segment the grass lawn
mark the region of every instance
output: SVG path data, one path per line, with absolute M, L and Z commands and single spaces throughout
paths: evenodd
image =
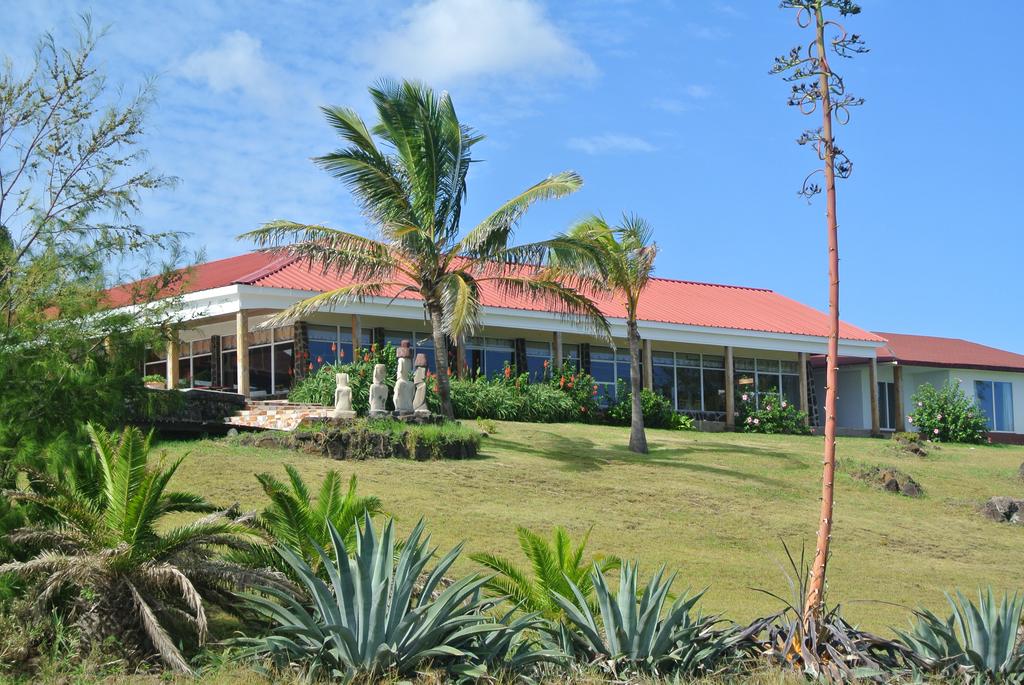
M 798 552 L 803 542 L 812 550 L 819 504 L 821 438 L 648 430 L 652 453 L 643 457 L 627 452 L 628 429 L 602 426 L 500 423 L 496 432 L 484 439 L 481 458 L 467 461 L 338 461 L 282 450 L 241 447 L 219 440 L 162 443 L 169 455 L 188 454 L 172 486 L 201 493 L 218 503 L 262 507 L 265 499 L 253 474 L 266 471 L 283 476 L 282 463 L 293 463 L 315 486 L 328 468 L 358 474 L 360 493 L 378 495 L 406 532 L 420 516 L 426 518 L 435 543 L 445 549 L 463 540 L 467 551 L 487 551 L 519 556 L 515 533 L 517 524 L 544 531 L 559 523 L 577 535 L 593 527 L 590 551 L 639 559 L 648 572 L 663 563 L 679 572 L 676 588 L 709 586 L 704 607 L 741 622 L 776 610 L 778 602 L 749 588 L 765 588 L 788 597 L 781 538 Z M 833 554 L 830 569 L 830 600 L 843 602 L 847 617 L 874 631 L 907 624 L 907 606 L 943 607 L 943 591 L 958 587 L 966 591 L 990 584 L 999 590 L 1024 590 L 1024 528 L 985 521 L 974 508 L 991 495 L 1024 496 L 1024 484 L 1016 476 L 1024 448 L 999 446 L 943 446 L 925 458 L 897 455 L 890 441 L 861 438 L 840 438 Z M 925 489 L 925 498 L 911 499 L 887 493 L 851 478 L 852 465 L 892 465 L 911 474 Z M 460 570 L 469 571 L 474 564 L 463 557 Z

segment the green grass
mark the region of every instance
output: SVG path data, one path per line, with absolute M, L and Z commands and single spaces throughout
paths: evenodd
M 521 525 L 544 531 L 559 523 L 579 535 L 592 526 L 591 551 L 639 559 L 647 573 L 662 563 L 679 572 L 676 588 L 710 586 L 704 607 L 742 622 L 777 609 L 776 601 L 749 588 L 762 588 L 787 595 L 781 538 L 798 551 L 803 542 L 812 549 L 819 507 L 821 438 L 648 430 L 652 453 L 642 457 L 626 451 L 628 428 L 570 424 L 497 423 L 497 432 L 483 440 L 479 460 L 418 462 L 403 460 L 339 462 L 291 451 L 234 446 L 224 441 L 164 442 L 169 455 L 188 454 L 172 485 L 199 492 L 218 503 L 262 507 L 264 502 L 254 474 L 267 470 L 280 476 L 283 463 L 292 463 L 313 483 L 331 468 L 358 475 L 360 492 L 377 495 L 406 530 L 424 516 L 436 544 L 445 549 L 465 540 L 467 552 L 492 552 L 518 557 L 514 527 Z M 1024 484 L 1016 476 L 1024 448 L 992 446 L 944 446 L 924 458 L 897 455 L 890 441 L 848 437 L 839 440 L 839 456 L 848 466 L 837 477 L 833 556 L 830 566 L 830 599 L 843 602 L 848 617 L 870 629 L 886 632 L 889 626 L 904 627 L 909 615 L 905 605 L 944 609 L 943 591 L 957 587 L 969 592 L 988 584 L 999 590 L 1024 590 L 1024 528 L 988 522 L 974 508 L 990 495 L 1024 496 Z M 911 474 L 925 488 L 925 498 L 911 499 L 889 494 L 850 477 L 851 465 L 893 465 Z M 474 568 L 464 554 L 458 571 Z

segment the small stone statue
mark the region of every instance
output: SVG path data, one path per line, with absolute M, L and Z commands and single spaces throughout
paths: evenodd
M 410 341 L 404 338 L 396 349 L 396 357 L 399 359 L 406 358 L 411 359 L 412 355 L 412 350 L 410 346 Z
M 375 364 L 373 372 L 373 382 L 369 390 L 369 412 L 368 414 L 370 418 L 382 418 L 390 415 L 386 410 L 386 405 L 388 390 L 385 380 L 387 369 L 386 365 L 382 364 Z
M 413 379 L 415 391 L 413 401 L 413 410 L 416 415 L 421 416 L 428 416 L 430 413 L 427 403 L 426 394 L 427 390 L 426 379 L 426 368 L 422 366 L 415 368 Z
M 396 413 L 400 415 L 407 415 L 413 413 L 413 398 L 415 390 L 413 383 L 409 380 L 409 376 L 411 364 L 411 357 L 407 356 L 398 358 L 397 377 L 394 392 L 394 402 Z
M 352 408 L 352 391 L 349 385 L 349 377 L 347 373 L 336 373 L 336 386 L 334 398 L 335 405 L 333 417 L 337 419 L 350 419 L 355 418 L 356 413 Z

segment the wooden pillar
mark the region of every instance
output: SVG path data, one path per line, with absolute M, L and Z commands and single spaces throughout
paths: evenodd
M 553 374 L 555 370 L 560 370 L 564 363 L 563 356 L 563 352 L 562 333 L 556 331 L 553 335 L 553 366 L 554 364 Z
M 180 341 L 177 332 L 173 331 L 170 338 L 167 343 L 166 376 L 166 386 L 168 390 L 173 390 L 177 388 L 180 376 L 179 362 L 180 354 Z
M 352 339 L 353 359 L 344 361 L 348 362 L 355 361 L 361 346 L 361 321 L 359 315 L 353 314 L 351 317 L 351 331 Z
M 897 432 L 901 432 L 906 431 L 906 426 L 904 413 L 902 367 L 897 362 L 893 362 L 893 391 L 895 398 L 895 406 L 894 427 Z
M 798 356 L 799 374 L 800 410 L 805 413 L 804 424 L 809 426 L 810 420 L 809 394 L 808 363 L 807 353 L 800 352 Z
M 726 430 L 735 430 L 735 392 L 733 347 L 729 346 L 724 347 L 725 387 L 725 422 Z
M 248 332 L 248 313 L 241 309 L 236 315 L 236 326 L 237 392 L 248 398 L 250 392 L 249 375 Z
M 653 363 L 652 344 L 649 339 L 643 339 L 643 355 L 642 360 L 643 366 L 642 370 L 643 382 L 643 388 L 649 390 L 653 391 Z
M 876 358 L 872 357 L 869 364 L 869 387 L 870 399 L 871 421 L 871 435 L 877 437 L 881 435 L 880 426 L 880 413 L 878 387 L 877 372 L 877 362 Z

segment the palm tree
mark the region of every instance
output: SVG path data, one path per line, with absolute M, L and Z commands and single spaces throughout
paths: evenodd
M 603 572 L 620 567 L 621 561 L 616 557 L 599 557 L 593 560 L 586 559 L 584 553 L 589 537 L 589 530 L 575 547 L 566 531 L 562 526 L 554 528 L 551 542 L 521 526 L 517 531 L 520 546 L 532 571 L 521 570 L 512 560 L 492 554 L 482 553 L 471 555 L 472 559 L 496 574 L 484 587 L 498 596 L 507 597 L 524 613 L 537 613 L 554 621 L 564 616 L 564 612 L 555 599 L 556 593 L 565 597 L 574 597 L 569 581 L 575 585 L 590 603 L 593 587 L 591 571 L 595 564 Z M 587 608 L 597 609 L 595 604 Z
M 8 538 L 15 544 L 41 550 L 31 559 L 0 565 L 0 574 L 11 573 L 26 579 L 41 578 L 38 599 L 41 607 L 68 600 L 87 641 L 98 643 L 112 637 L 120 644 L 147 654 L 156 654 L 172 669 L 190 673 L 189 665 L 177 646 L 188 629 L 202 645 L 208 626 L 205 604 L 211 602 L 227 607 L 235 603 L 233 587 L 269 582 L 283 588 L 270 574 L 255 572 L 216 558 L 216 547 L 241 545 L 248 537 L 244 518 L 227 511 L 220 511 L 196 494 L 166 490 L 181 461 L 164 468 L 149 467 L 150 438 L 131 427 L 116 435 L 88 425 L 93 450 L 81 453 L 76 475 L 96 474 L 95 483 L 76 476 L 58 480 L 39 470 L 29 470 L 30 488 L 5 492 L 11 500 L 30 504 L 39 511 L 38 523 L 15 530 Z M 161 521 L 168 513 L 201 512 L 209 514 L 191 523 L 161 531 Z
M 453 418 L 449 389 L 448 338 L 456 339 L 474 329 L 480 316 L 480 287 L 488 281 L 503 295 L 537 298 L 566 316 L 589 323 L 603 333 L 608 325 L 594 304 L 564 280 L 555 280 L 535 267 L 551 249 L 560 251 L 569 262 L 580 247 L 569 240 L 547 241 L 513 247 L 508 244 L 519 221 L 534 202 L 566 196 L 581 187 L 582 179 L 572 171 L 550 176 L 507 201 L 464 235 L 459 224 L 467 190 L 466 175 L 474 160 L 470 150 L 484 138 L 458 119 L 450 97 L 417 83 L 384 81 L 369 90 L 380 121 L 371 129 L 351 108 L 323 107 L 326 119 L 348 145 L 314 161 L 346 184 L 379 234 L 379 240 L 328 227 L 277 220 L 241 236 L 252 239 L 263 249 L 299 258 L 328 272 L 351 274 L 352 284 L 305 299 L 279 314 L 269 325 L 330 306 L 374 296 L 395 296 L 407 292 L 419 294 L 432 328 L 441 412 Z
M 637 324 L 639 300 L 651 277 L 658 248 L 652 241 L 652 229 L 644 219 L 634 215 L 624 215 L 621 225 L 611 227 L 602 216 L 593 215 L 583 220 L 574 226 L 564 238 L 573 244 L 584 244 L 588 249 L 576 251 L 577 259 L 597 255 L 597 262 L 591 265 L 591 272 L 600 279 L 598 287 L 608 291 L 623 301 L 626 311 L 627 335 L 630 353 L 631 407 L 631 424 L 629 450 L 639 453 L 648 453 L 641 402 L 642 382 L 640 371 L 641 341 Z M 579 269 L 577 264 L 561 265 L 557 263 L 562 253 L 554 251 L 549 261 L 565 271 Z
M 383 513 L 380 498 L 372 496 L 357 496 L 357 476 L 351 476 L 346 492 L 342 490 L 342 479 L 338 471 L 330 470 L 324 477 L 315 501 L 298 471 L 292 465 L 285 465 L 289 482 L 285 484 L 270 474 L 263 473 L 256 476 L 271 503 L 253 523 L 279 545 L 289 548 L 302 559 L 319 575 L 326 578 L 326 572 L 321 566 L 321 556 L 316 549 L 317 544 L 324 550 L 331 550 L 330 526 L 334 527 L 350 551 L 354 549 L 357 519 Z M 256 568 L 271 569 L 298 580 L 291 565 L 274 549 L 260 543 L 255 543 L 230 555 L 231 560 Z

